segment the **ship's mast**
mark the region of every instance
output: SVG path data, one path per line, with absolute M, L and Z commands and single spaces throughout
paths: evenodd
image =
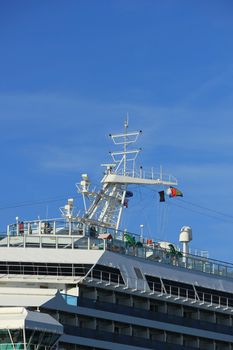
M 114 144 L 118 146 L 123 144 L 123 151 L 111 152 L 111 155 L 115 165 L 114 170 L 106 174 L 108 175 L 113 173 L 118 174 L 124 177 L 129 176 L 135 176 L 135 162 L 138 155 L 141 149 L 128 150 L 128 145 L 132 144 L 137 142 L 138 138 L 141 133 L 141 131 L 132 132 L 128 132 L 128 114 L 124 124 L 124 133 L 120 134 L 109 134 Z M 116 229 L 118 229 L 120 224 L 121 219 L 124 206 L 127 204 L 127 200 L 126 195 L 128 183 L 124 183 L 120 184 L 114 184 L 116 192 L 118 193 L 118 196 L 121 195 L 121 200 L 120 204 L 117 209 L 118 212 L 116 216 Z M 112 184 L 108 184 L 109 187 L 113 186 L 113 182 Z M 104 179 L 102 181 L 104 184 Z
M 127 114 L 127 118 L 124 125 L 125 129 L 124 140 L 124 157 L 123 155 L 124 159 L 124 170 L 123 174 L 126 175 L 126 159 L 127 143 L 127 137 L 128 121 L 128 116 Z
M 128 185 L 134 184 L 141 185 L 158 185 L 173 186 L 177 184 L 176 180 L 169 177 L 165 179 L 161 173 L 157 175 L 152 171 L 150 174 L 143 173 L 141 168 L 137 173 L 136 166 L 136 159 L 141 150 L 142 149 L 129 149 L 129 145 L 136 143 L 142 131 L 128 132 L 128 116 L 124 124 L 124 132 L 119 134 L 111 134 L 109 135 L 113 142 L 117 147 L 122 146 L 122 150 L 118 151 L 110 152 L 113 160 L 113 164 L 101 164 L 106 167 L 105 175 L 102 180 L 102 189 L 98 192 L 89 192 L 89 181 L 88 183 L 88 187 L 83 185 L 82 181 L 78 186 L 79 192 L 81 192 L 83 196 L 91 199 L 91 204 L 89 208 L 85 210 L 85 214 L 83 219 L 87 222 L 117 229 L 119 228 L 124 207 L 127 207 L 127 195 L 130 191 L 127 191 Z

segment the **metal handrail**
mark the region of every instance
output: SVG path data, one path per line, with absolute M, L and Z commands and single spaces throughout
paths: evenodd
M 124 283 L 120 283 L 120 275 L 118 275 L 117 282 L 112 282 L 113 278 L 112 279 L 111 275 L 117 275 L 110 272 L 104 272 L 104 274 L 108 274 L 110 276 L 103 279 L 103 271 L 91 270 L 90 272 L 83 280 L 87 282 L 95 282 L 101 284 L 111 285 L 115 287 L 120 287 L 124 289 L 129 289 L 135 292 L 136 291 L 146 293 L 150 295 L 156 295 L 159 297 L 163 296 L 167 299 L 172 297 L 176 300 L 189 301 L 193 304 L 194 303 L 198 303 L 201 307 L 201 305 L 205 305 L 209 307 L 213 306 L 216 309 L 220 308 L 224 308 L 224 310 L 229 310 L 233 313 L 233 298 L 229 298 L 226 296 L 222 296 L 217 294 L 206 292 L 199 291 L 196 293 L 190 289 L 183 287 L 169 285 L 168 289 L 164 288 L 163 285 L 157 282 L 148 282 L 147 280 L 143 280 L 139 281 L 138 279 L 130 277 L 125 278 Z M 95 272 L 99 272 L 99 278 L 96 277 L 97 273 Z
M 151 247 L 143 242 L 143 247 L 139 248 L 131 246 L 123 240 L 126 233 L 135 238 L 135 242 L 140 240 L 139 235 L 111 228 L 107 228 L 99 225 L 95 225 L 94 237 L 98 237 L 99 234 L 108 233 L 112 236 L 111 240 L 100 239 L 91 237 L 92 226 L 77 221 L 69 222 L 64 219 L 45 220 L 28 221 L 23 223 L 23 233 L 20 224 L 9 225 L 7 235 L 0 239 L 0 247 L 23 247 L 71 249 L 101 249 L 127 255 L 134 256 L 152 261 L 170 265 L 177 267 L 189 269 L 228 278 L 233 278 L 233 264 L 191 254 L 187 254 L 182 257 L 173 256 L 169 251 L 158 246 L 156 243 Z
M 119 169 L 116 171 L 112 171 L 113 175 L 115 173 L 118 175 L 124 175 L 132 177 L 147 179 L 162 181 L 171 181 L 177 184 L 177 179 L 172 175 L 164 173 L 153 168 L 149 169 L 151 170 L 145 169 L 147 170 L 142 169 L 138 168 L 140 169 L 127 169 L 125 174 L 124 169 Z
M 193 290 L 183 287 L 169 285 L 165 287 L 160 283 L 146 280 L 144 279 L 140 280 L 132 277 L 127 277 L 122 280 L 121 274 L 96 269 L 92 269 L 89 273 L 85 275 L 82 280 L 88 283 L 95 282 L 98 284 L 104 284 L 107 286 L 113 286 L 116 288 L 128 289 L 133 291 L 137 291 L 141 293 L 146 293 L 150 295 L 156 295 L 159 297 L 173 298 L 177 300 L 189 301 L 193 303 L 199 303 L 199 305 L 207 305 L 208 307 L 212 306 L 216 308 L 224 308 L 225 310 L 230 309 L 233 313 L 233 298 L 208 292 L 198 291 L 196 294 Z M 80 268 L 75 264 L 70 264 L 70 266 L 63 266 L 62 264 L 22 263 L 18 264 L 14 263 L 9 264 L 7 263 L 0 263 L 0 275 L 3 274 L 6 276 L 19 275 L 23 277 L 27 276 L 41 278 L 51 276 L 55 278 L 68 277 L 74 278 L 77 277 L 83 277 L 76 269 Z
M 94 225 L 97 234 L 109 233 L 116 239 L 123 240 L 123 236 L 127 233 L 133 237 L 137 240 L 140 240 L 140 235 L 132 232 L 118 229 L 110 228 L 97 224 L 85 223 L 75 220 L 68 221 L 60 218 L 61 219 L 47 219 L 27 221 L 11 224 L 7 226 L 7 232 L 5 235 L 13 236 L 30 235 L 42 235 L 46 234 L 57 235 L 62 235 L 66 236 L 71 235 L 86 235 Z M 69 231 L 70 226 L 71 230 Z
M 188 254 L 184 257 L 173 256 L 168 250 L 157 247 L 150 247 L 144 244 L 144 246 L 140 248 L 131 246 L 125 241 L 118 239 L 113 239 L 109 240 L 94 238 L 87 236 L 79 235 L 62 235 L 44 234 L 42 235 L 23 235 L 15 237 L 16 236 L 4 236 L 0 241 L 0 247 L 4 247 L 11 248 L 11 247 L 24 248 L 28 247 L 33 248 L 68 249 L 106 250 L 125 255 L 133 256 L 149 260 L 152 262 L 167 264 L 176 267 L 183 268 L 210 274 L 227 278 L 233 278 L 233 264 L 223 262 L 216 260 Z M 115 237 L 119 238 L 124 233 L 121 231 L 115 232 Z M 85 230 L 89 229 L 85 226 Z M 108 230 L 109 234 L 112 230 Z M 113 237 L 114 232 L 112 234 Z

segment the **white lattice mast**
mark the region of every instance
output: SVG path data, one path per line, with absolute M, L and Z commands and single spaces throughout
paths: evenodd
M 120 225 L 123 209 L 125 205 L 128 185 L 132 184 L 143 185 L 158 185 L 173 186 L 177 184 L 177 181 L 170 178 L 166 181 L 161 174 L 155 179 L 153 172 L 147 176 L 143 175 L 141 171 L 137 173 L 135 165 L 136 165 L 136 159 L 141 149 L 129 149 L 129 146 L 137 142 L 139 135 L 143 132 L 139 131 L 129 132 L 128 129 L 128 117 L 124 124 L 124 132 L 119 134 L 111 134 L 109 135 L 115 145 L 123 149 L 119 151 L 110 152 L 114 163 L 101 165 L 106 167 L 105 175 L 102 180 L 102 188 L 98 193 L 94 191 L 89 191 L 90 183 L 87 174 L 83 174 L 83 180 L 77 185 L 79 192 L 83 195 L 85 210 L 83 220 L 90 223 L 118 229 Z M 87 209 L 86 201 L 86 197 L 91 201 L 91 205 Z
M 125 177 L 126 173 L 126 165 L 127 161 L 126 157 L 127 147 L 127 137 L 128 121 L 128 115 L 127 113 L 127 118 L 124 125 L 125 129 L 124 138 L 124 170 L 123 174 Z
M 97 193 L 89 190 L 90 183 L 87 174 L 82 174 L 82 181 L 77 185 L 78 191 L 82 194 L 84 203 L 85 213 L 83 219 L 87 222 L 94 224 L 98 224 L 116 229 L 118 229 L 120 224 L 123 209 L 126 202 L 126 193 L 128 184 L 123 182 L 119 183 L 112 182 L 110 183 L 104 181 L 105 177 L 110 174 L 119 174 L 123 177 L 128 176 L 134 176 L 135 170 L 135 161 L 140 150 L 128 150 L 129 145 L 136 142 L 141 131 L 133 132 L 128 132 L 128 116 L 124 124 L 124 133 L 109 135 L 116 146 L 122 146 L 121 150 L 113 152 L 111 154 L 113 160 L 113 164 L 101 164 L 106 167 L 106 169 L 104 178 L 102 180 L 102 189 Z M 88 209 L 87 207 L 87 198 L 91 203 Z
M 107 172 L 107 176 L 108 175 L 113 173 L 122 175 L 123 177 L 130 176 L 135 176 L 135 162 L 138 155 L 141 149 L 128 150 L 128 145 L 132 144 L 137 142 L 138 138 L 141 133 L 141 131 L 132 132 L 128 132 L 128 114 L 126 120 L 124 124 L 124 133 L 120 134 L 109 134 L 114 144 L 118 146 L 123 145 L 123 150 L 116 152 L 110 152 L 115 165 L 111 172 Z M 118 195 L 122 198 L 119 206 L 118 204 L 116 219 L 116 229 L 120 228 L 119 227 L 125 202 L 126 198 L 126 193 L 128 184 L 123 182 L 121 183 L 115 183 L 115 190 Z M 111 185 L 109 182 L 108 184 L 109 188 Z M 104 179 L 102 181 L 104 184 Z
M 114 144 L 118 146 L 123 145 L 123 149 L 122 151 L 114 152 L 110 152 L 111 155 L 113 160 L 116 165 L 116 166 L 113 172 L 124 176 L 135 176 L 135 165 L 136 159 L 141 150 L 141 149 L 128 150 L 128 145 L 132 144 L 137 142 L 139 136 L 142 132 L 143 131 L 128 132 L 128 116 L 124 124 L 124 133 L 120 134 L 111 134 L 109 135 L 111 138 Z

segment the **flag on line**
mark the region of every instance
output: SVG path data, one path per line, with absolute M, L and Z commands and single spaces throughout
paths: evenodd
M 165 192 L 164 191 L 160 191 L 158 192 L 160 196 L 160 202 L 165 202 Z
M 169 187 L 166 191 L 166 194 L 164 190 L 158 192 L 160 197 L 160 202 L 165 202 L 165 194 L 169 196 L 170 198 L 179 196 L 183 197 L 183 193 L 179 190 L 178 189 L 173 187 Z
M 178 189 L 173 187 L 169 187 L 166 192 L 169 197 L 175 197 L 179 196 L 183 197 L 183 193 L 179 190 Z

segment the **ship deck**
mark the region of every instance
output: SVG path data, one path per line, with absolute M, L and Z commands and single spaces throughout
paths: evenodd
M 18 224 L 8 225 L 6 233 L 0 236 L 0 248 L 30 248 L 41 249 L 45 248 L 54 249 L 62 249 L 73 250 L 77 249 L 88 250 L 105 250 L 120 254 L 136 257 L 153 262 L 170 265 L 182 268 L 218 276 L 224 278 L 233 279 L 233 264 L 192 254 L 172 254 L 169 250 L 161 248 L 158 243 L 154 242 L 150 244 L 144 239 L 141 246 L 129 244 L 124 238 L 126 234 L 132 236 L 135 242 L 140 240 L 139 235 L 119 230 L 115 230 L 100 226 L 87 225 L 77 221 L 73 222 L 69 222 L 65 220 L 57 219 L 51 220 L 40 220 L 24 222 L 22 231 L 22 225 Z

